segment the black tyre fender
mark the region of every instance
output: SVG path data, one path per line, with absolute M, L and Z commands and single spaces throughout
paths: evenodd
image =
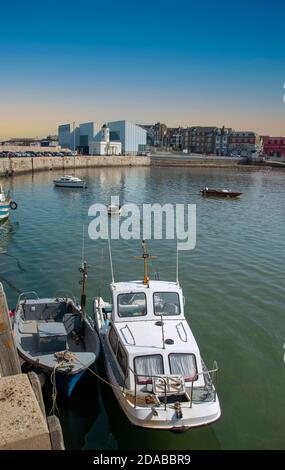
M 18 206 L 16 202 L 14 201 L 10 201 L 10 205 L 9 203 L 11 210 L 16 210 Z

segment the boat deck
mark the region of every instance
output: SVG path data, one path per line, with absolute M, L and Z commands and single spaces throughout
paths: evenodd
M 38 322 L 35 320 L 30 320 L 24 321 L 19 325 L 18 337 L 20 350 L 22 357 L 32 360 L 35 364 L 38 363 L 43 367 L 49 370 L 53 369 L 59 362 L 54 355 L 54 352 L 50 353 L 50 352 L 45 353 L 39 351 L 38 344 L 38 327 L 37 329 Z M 62 367 L 61 370 L 65 372 L 68 368 L 72 374 L 78 373 L 80 370 L 93 363 L 95 359 L 94 353 L 84 351 L 84 343 L 75 339 L 71 335 L 67 335 L 67 349 L 74 354 L 74 360 L 66 363 L 66 367 Z

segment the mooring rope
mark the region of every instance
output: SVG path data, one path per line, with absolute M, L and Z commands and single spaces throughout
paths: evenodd
M 65 350 L 66 351 L 62 351 L 54 353 L 54 355 L 55 359 L 59 361 L 58 363 L 54 365 L 53 370 L 51 374 L 50 379 L 52 386 L 52 406 L 50 411 L 50 415 L 52 415 L 57 414 L 59 417 L 59 412 L 57 404 L 57 394 L 56 377 L 56 373 L 57 369 L 62 368 L 63 368 L 71 370 L 74 366 L 75 365 L 70 363 L 79 358 L 72 352 Z
M 71 369 L 75 366 L 72 364 L 67 364 L 71 361 L 77 360 L 81 365 L 85 367 L 85 364 L 81 362 L 79 358 L 77 357 L 75 353 L 65 350 L 67 351 L 62 351 L 54 353 L 55 358 L 61 361 L 55 365 L 51 374 L 50 380 L 52 385 L 52 406 L 50 411 L 50 415 L 55 414 L 59 415 L 59 411 L 57 405 L 57 397 L 56 376 L 56 372 L 58 368 L 65 368 L 70 367 Z M 122 389 L 122 387 L 117 386 L 111 383 L 102 377 L 89 367 L 85 368 L 92 374 L 100 380 L 112 388 L 115 388 L 127 395 Z

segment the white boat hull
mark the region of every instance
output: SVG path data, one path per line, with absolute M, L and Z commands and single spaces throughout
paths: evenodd
M 68 182 L 58 181 L 54 180 L 54 185 L 58 187 L 78 188 L 84 188 L 86 187 L 86 183 L 84 182 Z
M 116 380 L 115 376 L 110 365 L 107 358 L 108 354 L 105 344 L 104 335 L 99 333 L 103 352 L 105 367 L 109 382 L 113 385 L 112 389 L 119 404 L 129 421 L 134 425 L 145 428 L 163 430 L 168 430 L 180 432 L 186 431 L 191 428 L 205 426 L 213 423 L 221 417 L 221 411 L 219 401 L 216 395 L 216 401 L 196 404 L 192 402 L 192 407 L 189 406 L 189 402 L 181 403 L 181 408 L 183 417 L 179 419 L 176 417 L 176 413 L 174 409 L 174 405 L 167 405 L 166 410 L 164 405 L 155 408 L 157 416 L 153 414 L 151 405 L 148 407 L 135 406 L 128 401 Z

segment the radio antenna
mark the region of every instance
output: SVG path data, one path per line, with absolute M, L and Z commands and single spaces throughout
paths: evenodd
M 111 248 L 110 239 L 108 236 L 108 246 L 109 250 L 110 266 L 111 270 L 112 284 L 114 284 L 114 277 L 113 266 L 112 257 Z
M 83 268 L 84 263 L 85 259 L 84 261 L 85 253 L 85 227 L 83 223 L 82 238 L 82 263 L 81 263 Z
M 82 261 L 81 268 L 78 270 L 81 272 L 82 276 L 82 280 L 80 282 L 81 286 L 81 305 L 82 317 L 85 318 L 86 316 L 86 290 L 87 270 L 87 263 L 85 259 L 85 227 L 83 223 L 82 238 Z
M 176 240 L 177 241 L 176 250 L 176 283 L 179 287 L 179 254 L 178 245 L 178 241 Z

